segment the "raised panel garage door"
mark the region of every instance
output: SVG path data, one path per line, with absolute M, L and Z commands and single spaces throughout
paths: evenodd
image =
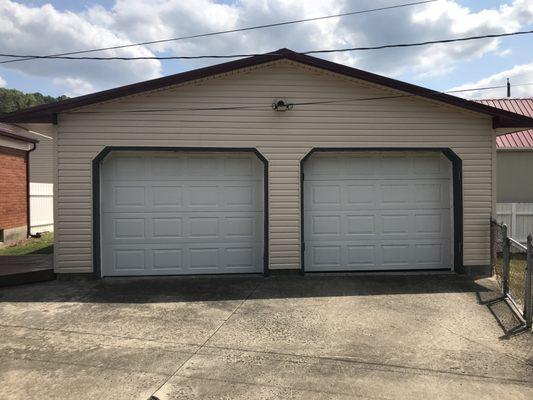
M 304 164 L 304 209 L 305 271 L 452 269 L 452 264 L 451 164 L 445 156 L 436 152 L 383 152 L 323 153 L 319 152 L 312 155 Z
M 255 155 L 246 153 L 113 152 L 103 160 L 101 167 L 101 226 L 102 276 L 203 274 L 218 273 L 255 273 L 263 271 L 264 223 L 263 164 Z

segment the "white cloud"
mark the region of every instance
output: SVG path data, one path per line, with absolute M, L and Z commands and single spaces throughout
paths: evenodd
M 0 75 L 0 87 L 4 87 L 6 86 L 6 82 Z
M 79 78 L 66 77 L 64 78 L 54 78 L 53 81 L 54 84 L 65 89 L 64 94 L 69 97 L 74 97 L 88 93 L 95 92 L 95 87 L 91 83 Z
M 513 51 L 511 49 L 507 48 L 497 53 L 497 55 L 501 57 L 505 57 L 511 55 L 512 55 Z
M 127 37 L 109 30 L 104 27 L 88 22 L 83 16 L 70 12 L 61 12 L 49 5 L 38 7 L 27 6 L 7 0 L 1 0 L 0 5 L 0 47 L 4 53 L 27 54 L 51 54 L 83 49 L 132 43 Z M 69 81 L 76 80 L 98 89 L 156 77 L 160 75 L 160 63 L 156 61 L 127 62 L 123 61 L 110 62 L 51 60 L 36 60 L 23 62 L 4 64 L 4 68 L 12 68 L 30 75 L 54 79 L 66 83 L 65 90 L 70 90 Z M 152 56 L 153 52 L 141 46 L 127 49 L 102 52 L 102 55 Z
M 511 93 L 512 97 L 531 97 L 533 88 L 533 63 L 518 65 L 511 69 L 500 72 L 474 82 L 466 83 L 460 86 L 455 87 L 449 90 L 460 90 L 474 88 L 499 86 L 506 85 L 506 79 L 509 78 L 511 83 Z M 506 97 L 506 88 L 478 91 L 472 91 L 461 93 L 457 93 L 457 95 L 468 98 L 481 98 L 502 97 Z
M 531 0 L 516 0 L 497 9 L 474 12 L 452 0 L 444 0 L 434 3 L 362 15 L 311 22 L 294 25 L 191 40 L 165 43 L 149 47 L 155 51 L 166 51 L 176 54 L 192 55 L 197 54 L 222 54 L 240 52 L 264 52 L 286 47 L 301 51 L 305 50 L 382 44 L 393 42 L 413 42 L 463 36 L 514 31 L 533 20 L 533 8 Z M 101 7 L 90 9 L 86 14 L 93 23 L 102 23 L 113 32 L 118 32 L 134 41 L 153 40 L 235 28 L 344 12 L 376 7 L 375 0 L 361 0 L 357 2 L 330 0 L 242 0 L 229 4 L 218 4 L 211 0 L 200 0 L 193 2 L 185 2 L 177 0 L 163 0 L 156 2 L 145 0 L 119 0 L 109 12 Z M 500 51 L 500 40 L 488 40 L 405 49 L 322 55 L 334 61 L 390 75 L 398 75 L 406 72 L 422 75 L 440 75 L 452 71 L 458 62 L 476 59 L 488 53 Z M 215 62 L 214 61 L 187 61 L 186 65 L 191 68 Z
M 107 9 L 99 5 L 92 6 L 79 13 L 57 11 L 50 5 L 39 7 L 26 6 L 9 0 L 0 0 L 0 47 L 7 52 L 35 54 L 52 53 L 162 39 L 344 12 L 377 7 L 375 1 L 315 0 L 237 0 L 228 4 L 218 3 L 214 0 L 198 0 L 186 2 L 181 0 L 117 0 L 112 7 Z M 495 9 L 474 12 L 458 4 L 457 0 L 443 0 L 435 3 L 373 13 L 252 31 L 103 52 L 98 55 L 137 56 L 159 54 L 190 55 L 264 52 L 286 47 L 299 51 L 392 43 L 415 42 L 446 38 L 512 31 L 533 23 L 533 0 L 513 0 Z M 480 58 L 489 53 L 506 55 L 499 39 L 487 40 L 390 50 L 320 55 L 331 60 L 388 75 L 435 76 L 446 74 L 453 70 L 459 63 Z M 157 61 L 72 61 L 43 60 L 3 65 L 35 76 L 48 77 L 70 93 L 82 93 L 155 77 L 161 75 L 161 64 Z M 175 61 L 182 68 L 193 68 L 217 62 L 216 60 Z
M 428 32 L 428 37 L 437 38 L 447 38 L 482 35 L 506 32 L 512 32 L 518 30 L 523 26 L 533 22 L 533 2 L 529 0 L 516 0 L 511 4 L 503 4 L 497 9 L 485 10 L 475 13 L 451 0 L 448 0 L 429 4 L 425 9 L 413 13 L 411 19 L 415 28 Z M 421 49 L 415 59 L 414 68 L 423 75 L 441 75 L 452 71 L 458 62 L 478 59 L 491 52 L 500 53 L 501 39 L 485 39 L 480 41 L 461 42 L 453 44 L 435 44 Z

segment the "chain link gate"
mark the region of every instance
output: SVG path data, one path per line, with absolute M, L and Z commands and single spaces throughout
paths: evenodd
M 526 328 L 532 328 L 533 310 L 533 292 L 532 288 L 533 262 L 533 238 L 531 234 L 528 235 L 526 245 L 509 236 L 507 226 L 492 220 L 491 227 L 491 260 L 494 273 L 500 285 L 505 299 L 509 301 L 517 313 L 522 318 Z

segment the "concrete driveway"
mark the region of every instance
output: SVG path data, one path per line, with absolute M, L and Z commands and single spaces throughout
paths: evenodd
M 503 302 L 489 302 L 496 298 L 494 281 L 487 279 L 475 281 L 457 275 L 347 276 L 308 276 L 208 278 L 111 279 L 96 281 L 59 281 L 0 289 L 0 399 L 108 399 L 147 400 L 152 394 L 160 399 L 457 399 L 533 399 L 532 335 L 511 331 L 516 322 Z

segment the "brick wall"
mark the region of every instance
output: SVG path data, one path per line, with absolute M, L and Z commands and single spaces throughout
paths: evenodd
M 27 198 L 26 175 L 26 167 L 25 154 L 2 149 L 0 149 L 0 229 L 12 228 L 27 225 Z

